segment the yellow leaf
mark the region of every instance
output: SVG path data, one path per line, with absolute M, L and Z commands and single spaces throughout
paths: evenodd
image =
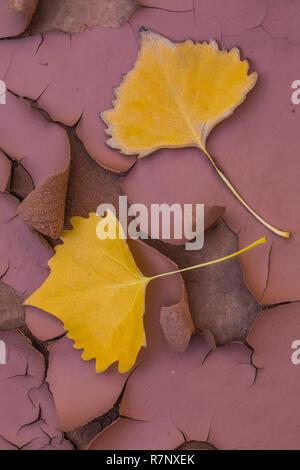
M 56 246 L 56 254 L 49 262 L 51 273 L 43 285 L 26 301 L 26 305 L 32 305 L 47 311 L 56 316 L 63 322 L 69 337 L 75 341 L 74 348 L 84 350 L 82 357 L 85 361 L 96 357 L 96 371 L 100 372 L 108 368 L 114 361 L 119 361 L 119 371 L 124 372 L 130 369 L 135 362 L 141 346 L 145 345 L 145 335 L 143 325 L 144 301 L 146 285 L 148 281 L 140 272 L 135 263 L 126 241 L 120 238 L 100 240 L 96 234 L 97 226 L 101 219 L 95 214 L 90 214 L 88 219 L 77 217 L 72 219 L 73 230 L 65 231 L 62 236 L 63 245 Z M 122 227 L 117 223 L 117 237 Z M 108 212 L 107 218 L 113 218 L 112 214 Z
M 245 248 L 221 259 L 182 269 L 145 278 L 136 265 L 124 236 L 121 225 L 109 211 L 105 219 L 107 225 L 116 226 L 116 238 L 100 239 L 97 235 L 97 226 L 103 219 L 92 212 L 88 219 L 77 217 L 72 218 L 73 230 L 65 231 L 61 237 L 63 244 L 56 247 L 56 254 L 49 262 L 50 274 L 44 284 L 26 300 L 25 305 L 31 305 L 51 313 L 62 321 L 69 337 L 74 340 L 76 349 L 83 349 L 82 359 L 86 360 L 96 358 L 96 372 L 105 371 L 113 362 L 119 362 L 119 372 L 126 372 L 133 366 L 140 348 L 146 344 L 143 320 L 146 286 L 150 280 L 205 266 L 229 259 L 267 241 L 263 238 Z
M 162 147 L 172 147 L 199 146 L 204 148 L 206 139 L 213 127 L 231 114 L 236 107 L 244 100 L 246 94 L 255 84 L 257 77 L 256 73 L 248 74 L 248 61 L 240 61 L 238 48 L 234 48 L 229 52 L 219 50 L 215 41 L 194 44 L 190 39 L 182 43 L 174 43 L 159 34 L 146 30 L 141 35 L 141 48 L 133 71 L 129 72 L 118 91 L 114 109 L 102 113 L 103 120 L 108 124 L 108 132 L 112 137 L 107 143 L 127 154 L 136 154 L 143 157 Z
M 247 94 L 256 83 L 257 76 L 254 72 L 248 75 L 248 62 L 240 60 L 239 50 L 235 48 L 229 51 L 219 50 L 216 41 L 197 43 L 188 40 L 182 43 L 175 43 L 164 37 L 147 29 L 141 31 L 141 45 L 134 68 L 127 74 L 119 88 L 115 90 L 116 98 L 113 109 L 102 112 L 101 117 L 107 125 L 107 134 L 111 136 L 106 143 L 128 155 L 134 154 L 143 157 L 161 148 L 173 148 L 195 146 L 203 150 L 219 175 L 232 192 L 251 214 L 271 230 L 281 236 L 288 237 L 289 233 L 275 228 L 258 216 L 237 192 L 222 172 L 206 149 L 206 139 L 215 125 L 231 115 L 237 106 L 243 102 Z

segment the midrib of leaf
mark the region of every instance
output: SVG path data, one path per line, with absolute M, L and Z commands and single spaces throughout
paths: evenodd
M 107 250 L 105 250 L 100 247 L 98 249 L 101 253 L 105 254 L 103 255 L 105 256 L 116 264 L 120 266 L 130 273 L 131 275 L 139 280 L 140 279 L 138 273 L 135 273 L 129 269 L 127 265 L 123 263 L 118 259 L 112 256 L 107 253 Z M 129 251 L 129 248 L 128 249 Z
M 177 98 L 176 94 L 175 94 L 169 79 L 168 75 L 165 71 L 161 58 L 160 53 L 154 45 L 154 51 L 160 68 L 167 84 L 169 91 L 172 96 L 175 103 L 179 111 L 179 114 L 183 117 L 195 140 L 195 144 L 203 150 L 203 146 L 200 139 L 195 130 L 184 108 L 181 103 Z

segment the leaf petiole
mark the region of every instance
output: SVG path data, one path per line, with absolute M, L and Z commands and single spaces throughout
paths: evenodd
M 180 273 L 187 271 L 192 270 L 203 267 L 218 263 L 232 258 L 237 256 L 261 244 L 265 244 L 267 240 L 266 237 L 264 237 L 260 239 L 251 244 L 244 248 L 236 252 L 226 256 L 222 258 L 207 262 L 196 265 L 181 269 L 170 272 L 159 274 L 148 278 L 148 281 L 166 276 L 167 276 Z
M 201 150 L 203 150 L 220 177 L 233 194 L 256 219 L 260 222 L 266 227 L 274 233 L 282 237 L 286 238 L 290 238 L 290 232 L 283 231 L 273 226 L 267 222 L 254 211 L 238 193 L 217 165 L 212 157 L 208 152 L 205 147 L 200 146 Z

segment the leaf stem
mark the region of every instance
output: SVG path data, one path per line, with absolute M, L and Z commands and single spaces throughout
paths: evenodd
M 267 222 L 254 211 L 238 193 L 217 165 L 212 157 L 208 152 L 205 147 L 200 146 L 201 150 L 203 150 L 220 177 L 233 194 L 255 218 L 271 231 L 280 236 L 286 238 L 290 238 L 290 232 L 283 231 L 273 226 Z
M 207 262 L 196 265 L 181 269 L 170 272 L 159 274 L 148 278 L 149 281 L 162 277 L 180 273 L 183 272 L 207 266 L 221 262 L 230 259 L 239 255 L 261 244 L 266 243 L 266 237 L 264 237 L 260 239 L 251 244 L 244 248 L 236 252 L 226 256 L 222 258 Z

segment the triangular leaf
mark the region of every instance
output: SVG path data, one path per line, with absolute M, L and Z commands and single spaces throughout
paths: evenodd
M 255 85 L 257 78 L 256 72 L 248 76 L 248 62 L 240 60 L 239 52 L 236 47 L 229 52 L 219 49 L 215 41 L 194 44 L 191 40 L 180 43 L 175 43 L 160 35 L 149 30 L 142 30 L 141 35 L 141 47 L 134 69 L 128 73 L 116 93 L 117 99 L 114 103 L 114 109 L 102 112 L 102 117 L 108 126 L 107 133 L 112 136 L 108 141 L 109 145 L 120 150 L 126 154 L 138 154 L 140 158 L 162 147 L 174 147 L 197 146 L 205 148 L 206 139 L 214 126 L 230 115 L 245 98 L 249 90 Z
M 144 302 L 145 290 L 148 279 L 141 274 L 135 263 L 126 241 L 120 238 L 100 240 L 96 234 L 97 226 L 101 218 L 91 213 L 88 219 L 77 217 L 72 219 L 73 230 L 65 231 L 61 237 L 63 244 L 56 247 L 56 254 L 49 262 L 51 273 L 43 285 L 27 299 L 26 304 L 38 307 L 53 314 L 62 320 L 70 338 L 75 341 L 74 347 L 78 349 L 85 349 L 82 356 L 85 361 L 96 357 L 96 371 L 100 372 L 108 368 L 114 361 L 119 361 L 119 372 L 125 372 L 131 368 L 141 347 L 145 344 L 145 335 L 143 325 Z M 108 213 L 107 218 L 113 218 L 112 214 Z M 122 230 L 121 226 L 117 224 L 118 231 Z
M 151 280 L 212 264 L 231 258 L 253 247 L 265 242 L 265 237 L 237 252 L 223 258 L 180 270 L 159 274 L 149 278 L 142 275 L 137 266 L 130 251 L 121 226 L 114 216 L 108 211 L 105 221 L 107 225 L 116 227 L 116 238 L 101 239 L 97 235 L 97 226 L 103 219 L 92 212 L 88 219 L 77 217 L 72 219 L 73 230 L 65 231 L 61 237 L 63 244 L 56 247 L 56 254 L 49 262 L 51 272 L 44 284 L 26 300 L 25 305 L 31 305 L 47 311 L 62 320 L 68 336 L 75 341 L 74 348 L 84 350 L 82 356 L 84 360 L 96 359 L 96 372 L 105 371 L 113 362 L 119 362 L 119 372 L 126 372 L 134 365 L 139 349 L 146 344 L 143 322 L 146 286 Z

